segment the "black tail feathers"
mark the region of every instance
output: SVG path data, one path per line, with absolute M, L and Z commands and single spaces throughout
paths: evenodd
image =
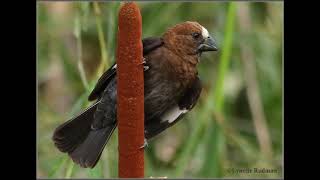
M 105 145 L 111 136 L 116 126 L 116 123 L 102 129 L 96 130 L 91 130 L 91 125 L 93 121 L 93 115 L 96 110 L 98 102 L 88 108 L 79 115 L 56 128 L 52 138 L 56 147 L 62 152 L 68 153 L 75 163 L 79 164 L 81 167 L 85 167 L 93 168 L 98 161 L 100 157 Z
M 92 168 L 94 167 L 100 158 L 102 152 L 104 148 L 112 134 L 116 126 L 116 122 L 114 124 L 102 129 L 90 131 L 89 134 L 83 143 L 78 146 L 74 151 L 69 153 L 70 157 L 72 158 L 74 162 L 78 164 L 82 167 L 87 168 L 87 167 Z

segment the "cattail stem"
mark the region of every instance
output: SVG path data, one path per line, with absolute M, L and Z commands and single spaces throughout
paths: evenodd
M 141 38 L 142 36 L 142 20 L 139 8 L 134 2 L 124 3 L 119 12 L 117 43 L 116 62 L 117 60 L 117 116 L 119 132 L 119 178 L 144 178 L 144 151 L 141 147 L 144 143 L 144 81 L 142 61 L 143 61 L 143 50 Z
M 241 53 L 244 72 L 244 76 L 246 84 L 246 91 L 253 120 L 254 126 L 256 131 L 257 137 L 262 154 L 269 159 L 271 159 L 273 154 L 272 149 L 272 143 L 270 137 L 269 131 L 268 130 L 268 126 L 263 107 L 263 105 L 259 91 L 259 85 L 257 77 L 255 60 L 253 54 L 252 50 L 246 45 L 248 44 L 243 44 L 241 47 L 242 53 Z M 239 20 L 240 30 L 243 34 L 243 35 L 247 36 L 247 30 L 252 28 L 251 22 L 249 5 L 245 3 L 241 3 L 239 6 L 238 16 Z

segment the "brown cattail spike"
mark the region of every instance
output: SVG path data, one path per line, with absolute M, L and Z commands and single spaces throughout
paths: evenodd
M 142 38 L 142 20 L 139 8 L 136 3 L 132 2 L 124 4 L 121 8 L 119 13 L 117 43 L 117 99 L 117 116 L 119 131 L 119 178 L 144 178 L 144 150 L 140 148 L 144 143 L 144 81 L 142 61 L 143 61 L 143 50 L 141 38 Z

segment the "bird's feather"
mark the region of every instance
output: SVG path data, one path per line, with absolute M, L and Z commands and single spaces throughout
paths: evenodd
M 89 101 L 92 101 L 101 97 L 101 93 L 103 92 L 110 81 L 111 79 L 115 77 L 116 73 L 116 64 L 113 64 L 107 71 L 103 73 L 103 74 L 99 79 L 95 87 L 90 94 L 88 98 Z
M 86 138 L 74 151 L 68 153 L 74 162 L 78 164 L 82 167 L 87 168 L 87 167 L 91 168 L 95 167 L 96 164 L 100 158 L 104 148 L 112 134 L 114 130 L 117 125 L 115 122 L 114 124 L 110 124 L 106 127 L 98 130 L 91 130 Z
M 172 126 L 176 123 L 189 111 L 195 106 L 200 95 L 202 88 L 200 79 L 197 76 L 196 78 L 192 85 L 186 90 L 184 94 L 179 100 L 177 104 L 172 106 L 169 108 L 162 114 L 161 115 L 148 120 L 147 118 L 145 121 L 145 136 L 148 140 L 149 139 L 164 131 L 166 129 Z
M 112 78 L 107 86 L 103 92 L 102 96 L 94 114 L 94 119 L 92 123 L 91 127 L 93 130 L 97 130 L 109 126 L 110 124 L 114 124 L 116 121 L 116 98 L 117 94 L 116 81 L 116 77 Z
M 87 136 L 91 128 L 91 125 L 93 121 L 93 117 L 99 102 L 96 102 L 96 103 L 92 105 L 78 115 L 56 128 L 53 135 L 53 140 L 56 147 L 62 152 L 70 152 L 74 150 Z
M 100 100 L 85 110 L 76 117 L 71 119 L 58 127 L 55 131 L 53 136 L 53 140 L 56 147 L 62 152 L 67 152 L 75 163 L 79 164 L 82 167 L 86 167 L 93 168 L 96 164 L 100 157 L 105 145 L 108 141 L 114 130 L 117 125 L 115 121 L 112 122 L 106 125 L 102 128 L 95 130 L 91 128 L 94 121 L 94 115 L 100 102 Z
M 189 111 L 194 107 L 200 95 L 202 89 L 200 80 L 197 75 L 197 71 L 196 66 L 199 61 L 200 55 L 198 50 L 199 44 L 203 42 L 203 39 L 194 39 L 193 32 L 201 33 L 203 38 L 209 34 L 197 22 L 186 22 L 177 25 L 167 30 L 162 37 L 153 37 L 142 39 L 143 51 L 143 56 L 145 59 L 145 66 L 151 67 L 146 71 L 144 71 L 144 91 L 145 131 L 145 138 L 149 139 L 159 134 L 179 121 Z M 53 137 L 53 141 L 60 151 L 67 152 L 74 162 L 83 167 L 93 168 L 97 163 L 106 144 L 117 125 L 116 110 L 117 112 L 117 103 L 116 99 L 117 95 L 116 77 L 117 65 L 113 64 L 99 79 L 95 87 L 88 98 L 90 101 L 97 100 L 96 103 L 79 115 L 60 126 L 56 130 Z
M 163 41 L 162 38 L 156 37 L 149 37 L 147 38 L 146 38 L 142 40 L 143 46 L 143 55 L 146 55 L 150 52 L 163 45 Z
M 116 69 L 117 65 L 115 64 L 113 64 L 99 79 L 95 87 L 90 94 L 88 98 L 89 101 L 92 101 L 101 97 L 101 95 L 108 84 L 112 78 L 114 78 L 116 74 Z M 143 54 L 144 56 L 153 51 L 164 44 L 161 38 L 157 37 L 150 37 L 142 40 L 143 46 Z

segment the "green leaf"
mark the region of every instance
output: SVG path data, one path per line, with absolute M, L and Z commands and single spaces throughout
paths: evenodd
M 73 32 L 76 38 L 80 38 L 81 28 L 81 23 L 79 15 L 79 13 L 76 13 L 76 15 L 74 21 L 74 30 Z
M 90 2 L 83 2 L 80 4 L 81 14 L 81 18 L 83 23 L 82 24 L 82 29 L 83 31 L 87 31 L 88 29 L 89 20 L 90 8 Z
M 74 164 L 72 160 L 70 158 L 69 162 L 66 172 L 65 178 L 70 178 L 72 176 Z
M 194 152 L 195 148 L 199 143 L 199 139 L 201 139 L 202 130 L 210 124 L 209 121 L 214 108 L 218 111 L 222 111 L 223 101 L 223 94 L 222 92 L 223 88 L 223 84 L 224 78 L 228 68 L 232 45 L 232 38 L 235 13 L 235 4 L 230 2 L 229 6 L 227 19 L 226 26 L 225 43 L 222 50 L 222 55 L 219 67 L 218 79 L 215 87 L 216 87 L 214 91 L 210 91 L 206 102 L 200 113 L 198 121 L 191 136 L 189 141 L 186 146 L 184 151 L 181 153 L 181 157 L 177 161 L 178 165 L 176 169 L 175 176 L 177 177 L 181 177 L 191 157 Z M 214 143 L 223 142 L 223 136 L 220 131 L 217 125 L 213 124 L 215 130 L 212 138 L 218 138 Z M 220 150 L 216 150 L 214 155 L 206 158 L 206 161 L 215 161 L 214 165 L 218 166 L 218 160 L 219 162 L 218 156 L 220 156 L 219 151 Z M 213 146 L 216 146 L 211 140 L 209 143 L 208 149 L 211 150 Z M 219 175 L 219 170 L 214 172 L 214 175 Z M 219 144 L 220 148 L 223 148 L 223 144 Z M 205 164 L 211 164 L 211 162 L 205 162 Z M 216 101 L 215 106 L 214 106 L 213 102 Z
M 69 157 L 65 156 L 60 158 L 56 161 L 52 162 L 52 168 L 48 175 L 49 178 L 55 177 L 56 173 L 60 170 L 61 170 L 61 169 L 67 161 L 69 159 L 67 158 Z

